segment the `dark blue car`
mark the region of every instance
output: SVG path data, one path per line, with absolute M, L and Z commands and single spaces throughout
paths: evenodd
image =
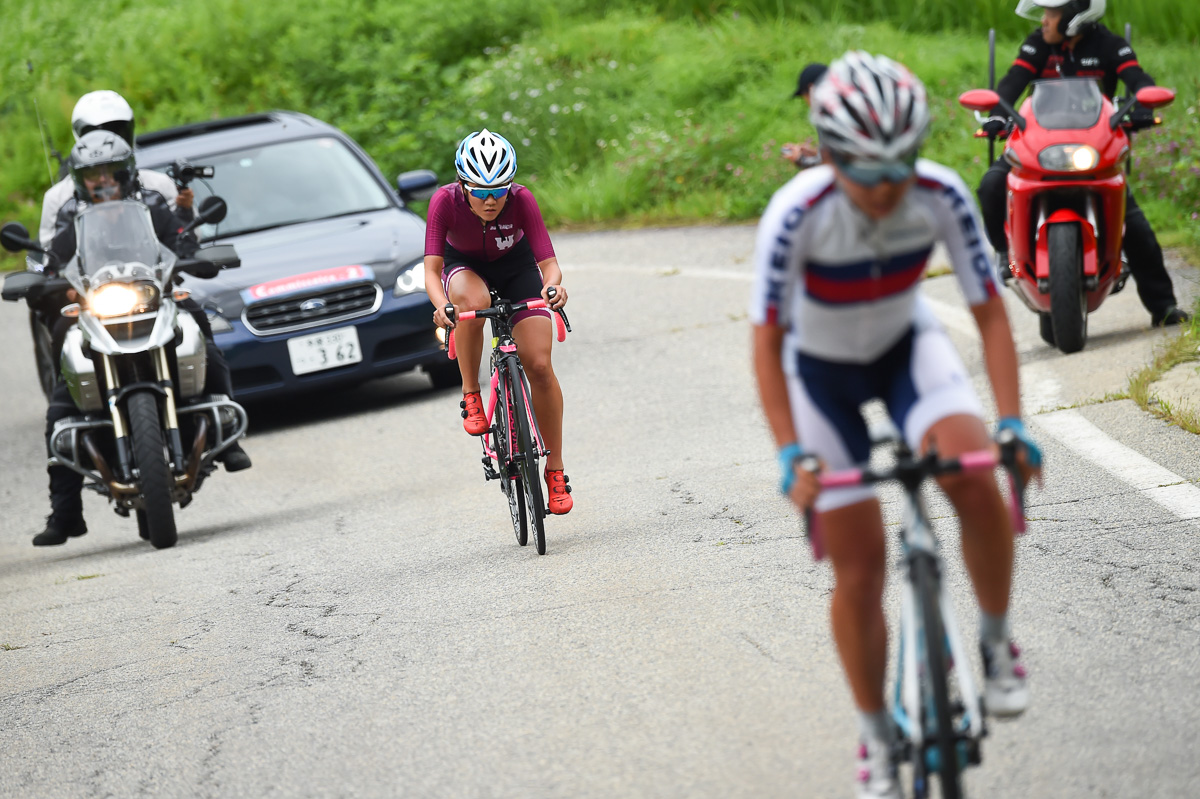
M 209 194 L 218 194 L 228 202 L 228 216 L 217 226 L 198 229 L 202 240 L 234 244 L 243 264 L 210 280 L 188 279 L 187 288 L 208 313 L 216 341 L 230 364 L 236 398 L 244 400 L 357 382 L 419 368 L 428 374 L 437 388 L 459 384 L 458 367 L 447 358 L 432 320 L 432 308 L 423 287 L 424 222 L 406 203 L 427 198 L 437 186 L 436 176 L 427 170 L 403 173 L 393 188 L 367 154 L 339 129 L 301 113 L 277 112 L 204 122 L 150 133 L 137 137 L 138 167 L 166 171 L 176 160 L 215 168 L 212 177 L 192 182 L 197 203 Z

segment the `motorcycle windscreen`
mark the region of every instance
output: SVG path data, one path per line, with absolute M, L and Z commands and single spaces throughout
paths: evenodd
M 1089 129 L 1098 123 L 1105 99 L 1096 80 L 1088 78 L 1041 81 L 1034 84 L 1032 99 L 1032 114 L 1042 128 L 1048 130 L 1078 130 Z
M 117 272 L 130 263 L 152 267 L 160 262 L 160 250 L 149 209 L 141 203 L 130 200 L 119 200 L 91 205 L 81 211 L 75 220 L 80 267 L 87 275 L 94 275 L 106 267 L 117 267 Z

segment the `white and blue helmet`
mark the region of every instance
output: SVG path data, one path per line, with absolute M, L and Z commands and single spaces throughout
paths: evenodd
M 512 182 L 516 173 L 517 164 L 515 151 L 512 145 L 502 136 L 484 129 L 467 135 L 461 142 L 455 155 L 455 166 L 458 177 L 462 180 L 481 187 L 493 187 L 506 185 Z

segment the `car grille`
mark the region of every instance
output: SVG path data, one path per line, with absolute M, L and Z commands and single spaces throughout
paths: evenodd
M 242 315 L 243 322 L 253 334 L 263 336 L 309 328 L 371 314 L 380 307 L 382 299 L 382 289 L 372 282 L 332 287 L 318 292 L 275 300 L 268 300 L 247 306 Z

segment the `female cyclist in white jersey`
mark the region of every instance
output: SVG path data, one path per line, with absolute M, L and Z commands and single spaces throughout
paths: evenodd
M 868 461 L 870 444 L 860 404 L 881 398 L 911 447 L 922 452 L 934 441 L 945 458 L 991 445 L 981 406 L 959 357 L 917 289 L 933 246 L 940 241 L 947 247 L 955 275 L 980 329 L 986 366 L 1003 428 L 1012 429 L 1023 443 L 1027 465 L 1038 467 L 1041 455 L 1021 424 L 1016 351 L 975 205 L 962 180 L 952 170 L 917 158 L 930 121 L 924 86 L 906 68 L 886 58 L 853 51 L 834 63 L 812 92 L 811 120 L 818 132 L 826 164 L 801 173 L 775 194 L 759 226 L 751 317 L 754 327 L 754 363 L 763 409 L 779 450 L 783 489 L 800 509 L 816 509 L 836 578 L 831 610 L 834 636 L 860 717 L 861 744 L 857 786 L 860 797 L 900 797 L 900 789 L 889 753 L 893 730 L 883 699 L 887 637 L 882 601 L 885 573 L 885 541 L 880 504 L 869 487 L 820 491 L 816 478 L 797 466 L 803 454 L 816 454 L 826 469 L 850 468 Z M 1018 715 L 1029 703 L 1025 679 L 1007 624 L 1014 551 L 1012 526 L 992 474 L 977 472 L 938 479 L 961 518 L 963 555 L 982 612 L 981 643 L 986 670 L 985 693 L 989 709 L 996 715 Z

